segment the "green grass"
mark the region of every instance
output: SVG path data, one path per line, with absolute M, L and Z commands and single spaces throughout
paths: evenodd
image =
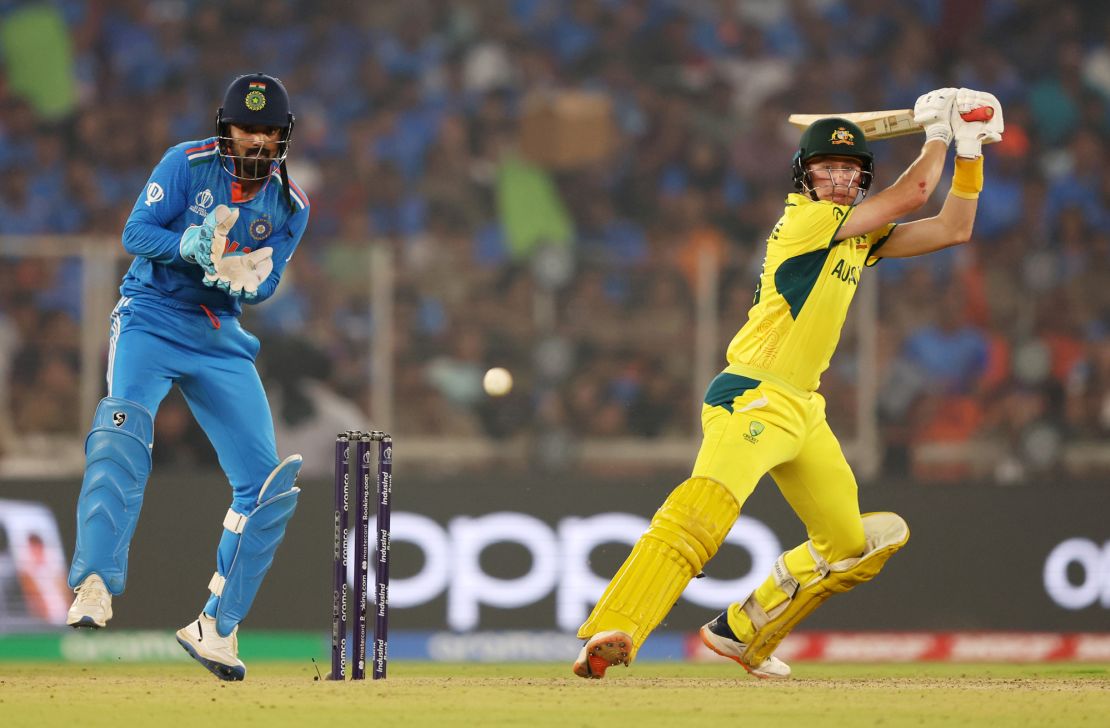
M 608 726 L 638 728 L 649 726 L 717 725 L 834 727 L 965 726 L 1102 726 L 1110 714 L 1110 665 L 853 665 L 797 664 L 793 680 L 774 682 L 752 679 L 731 664 L 640 663 L 631 668 L 613 668 L 603 681 L 586 681 L 570 676 L 568 664 L 489 664 L 391 663 L 389 680 L 341 684 L 317 680 L 313 663 L 260 662 L 249 668 L 247 682 L 223 684 L 195 664 L 78 664 L 0 663 L 0 723 L 6 727 L 187 726 L 364 726 Z

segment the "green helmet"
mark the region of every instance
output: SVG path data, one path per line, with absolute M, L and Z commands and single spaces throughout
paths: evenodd
M 860 182 L 860 189 L 866 191 L 870 186 L 873 176 L 873 156 L 867 145 L 866 138 L 859 126 L 847 119 L 836 117 L 829 117 L 814 122 L 803 133 L 792 162 L 793 182 L 796 190 L 804 191 L 806 187 L 806 162 L 815 157 L 829 155 L 853 157 L 861 161 L 863 173 Z

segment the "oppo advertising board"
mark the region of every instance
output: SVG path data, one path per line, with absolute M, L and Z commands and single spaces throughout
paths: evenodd
M 390 627 L 401 630 L 575 630 L 680 474 L 620 480 L 546 474 L 419 476 L 396 472 Z M 899 486 L 875 485 L 860 491 L 864 510 L 895 510 L 910 522 L 911 540 L 875 581 L 846 596 L 831 599 L 806 622 L 808 629 L 853 630 L 976 630 L 1105 631 L 1110 608 L 1110 489 L 1097 485 L 1024 488 Z M 133 544 L 128 588 L 115 603 L 115 626 L 132 629 L 161 629 L 202 607 L 230 492 L 217 475 L 184 477 L 153 477 Z M 300 506 L 248 622 L 256 629 L 326 629 L 330 617 L 331 483 L 303 481 Z M 691 631 L 730 602 L 742 598 L 764 578 L 775 556 L 804 539 L 804 530 L 768 480 L 759 487 L 703 578 L 692 582 L 662 628 Z M 45 544 L 57 545 L 67 566 L 74 539 L 73 515 L 79 483 L 73 482 L 0 484 L 0 567 L 28 557 L 13 546 L 23 542 L 31 513 Z M 30 611 L 20 605 L 20 580 L 7 580 L 0 610 L 0 632 L 27 629 Z M 42 611 L 44 624 L 57 616 L 55 609 Z M 55 562 L 50 581 L 59 581 Z

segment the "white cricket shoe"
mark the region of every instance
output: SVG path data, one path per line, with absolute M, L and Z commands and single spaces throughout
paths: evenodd
M 612 630 L 595 634 L 586 641 L 573 665 L 573 672 L 581 678 L 601 679 L 609 666 L 621 664 L 628 665 L 633 646 L 632 638 L 624 631 Z
M 791 677 L 791 669 L 786 663 L 772 655 L 756 666 L 746 663 L 742 657 L 747 645 L 737 640 L 727 621 L 727 612 L 724 612 L 711 622 L 701 627 L 699 634 L 704 644 L 715 653 L 733 660 L 754 676 L 763 679 L 779 679 Z
M 107 622 L 113 615 L 111 604 L 112 596 L 101 577 L 94 573 L 86 577 L 75 589 L 75 599 L 68 611 L 66 624 L 75 628 L 90 628 L 97 629 L 105 627 Z
M 227 637 L 220 636 L 217 631 L 215 618 L 208 616 L 202 612 L 196 620 L 176 632 L 177 641 L 191 656 L 220 679 L 228 681 L 240 681 L 245 678 L 246 668 L 243 662 L 238 659 L 237 650 L 237 625 Z

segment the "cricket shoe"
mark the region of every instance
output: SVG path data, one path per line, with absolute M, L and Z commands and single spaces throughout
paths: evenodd
M 243 662 L 237 657 L 237 625 L 227 637 L 220 636 L 217 631 L 215 618 L 210 617 L 202 612 L 196 620 L 176 632 L 177 641 L 193 658 L 222 680 L 229 681 L 240 681 L 245 678 L 246 668 Z
M 75 589 L 75 599 L 67 613 L 66 625 L 76 628 L 90 628 L 97 629 L 105 627 L 113 615 L 111 604 L 112 596 L 101 577 L 94 573 L 86 577 Z
M 631 637 L 623 631 L 611 630 L 594 635 L 586 641 L 573 665 L 573 673 L 580 677 L 601 680 L 609 666 L 621 664 L 628 665 L 633 646 Z
M 719 655 L 734 660 L 752 675 L 762 679 L 779 679 L 791 677 L 791 669 L 786 663 L 772 655 L 763 660 L 759 665 L 753 666 L 744 661 L 743 655 L 747 648 L 746 644 L 738 640 L 728 624 L 726 611 L 711 622 L 701 627 L 699 634 L 705 646 Z

